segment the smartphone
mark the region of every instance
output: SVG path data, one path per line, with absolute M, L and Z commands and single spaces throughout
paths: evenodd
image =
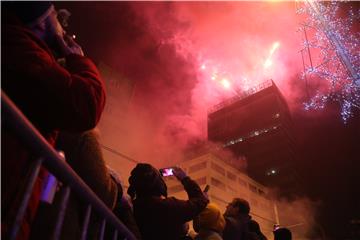
M 162 176 L 166 177 L 169 176 L 173 176 L 173 168 L 164 168 L 159 170 Z

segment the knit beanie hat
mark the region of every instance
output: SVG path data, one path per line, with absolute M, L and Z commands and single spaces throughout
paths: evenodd
M 215 231 L 221 234 L 225 226 L 225 220 L 218 206 L 214 203 L 209 203 L 206 207 L 194 220 L 194 229 L 198 231 L 202 230 L 203 229 L 211 230 Z
M 167 187 L 158 170 L 151 165 L 146 163 L 140 163 L 131 171 L 131 175 L 129 178 L 129 184 L 128 193 L 133 200 L 138 197 L 155 196 L 163 196 L 167 197 Z
M 43 20 L 47 17 L 48 17 L 52 9 L 54 8 L 51 2 L 45 1 L 31 1 L 27 2 L 23 1 L 4 1 L 6 2 L 2 2 L 3 7 L 7 10 L 14 13 L 24 24 L 31 25 L 35 24 L 42 21 Z

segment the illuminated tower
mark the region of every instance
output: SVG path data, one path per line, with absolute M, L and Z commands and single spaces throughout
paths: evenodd
M 229 149 L 238 156 L 243 155 L 247 158 L 248 167 L 247 168 L 249 176 L 267 185 L 275 185 L 286 188 L 294 184 L 296 175 L 293 166 L 295 155 L 295 143 L 293 135 L 291 116 L 286 102 L 281 93 L 272 80 L 269 80 L 234 98 L 220 104 L 211 111 L 208 116 L 208 139 L 215 142 L 220 142 L 224 147 Z

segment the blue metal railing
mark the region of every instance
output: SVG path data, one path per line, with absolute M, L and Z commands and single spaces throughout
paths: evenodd
M 60 181 L 64 184 L 59 194 L 61 194 L 61 201 L 57 219 L 56 226 L 53 232 L 52 239 L 59 239 L 62 225 L 67 206 L 67 202 L 72 191 L 76 193 L 78 197 L 88 203 L 81 231 L 82 235 L 82 240 L 86 238 L 90 215 L 95 212 L 103 219 L 99 239 L 102 239 L 106 224 L 110 224 L 115 229 L 113 239 L 120 237 L 123 239 L 135 240 L 135 237 L 127 228 L 97 196 L 63 159 L 58 153 L 46 140 L 40 133 L 22 113 L 2 90 L 1 95 L 3 116 L 5 116 L 3 120 L 14 130 L 17 135 L 21 137 L 30 149 L 42 156 L 32 164 L 31 175 L 29 178 L 22 200 L 13 223 L 11 223 L 8 239 L 15 240 L 31 195 L 35 180 L 38 176 L 39 170 L 42 165 Z

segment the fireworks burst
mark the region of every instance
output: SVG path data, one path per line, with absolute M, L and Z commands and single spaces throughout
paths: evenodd
M 203 63 L 199 66 L 200 70 L 208 75 L 212 81 L 214 81 L 221 87 L 226 90 L 232 89 L 235 95 L 241 92 L 246 91 L 253 86 L 257 85 L 258 83 L 254 81 L 252 84 L 245 76 L 232 77 L 232 74 L 225 70 L 221 68 L 220 64 L 215 64 L 215 62 L 207 60 L 206 63 L 207 64 Z M 276 41 L 272 45 L 269 51 L 269 53 L 263 64 L 263 68 L 261 71 L 265 71 L 269 69 L 274 63 L 272 58 L 276 51 L 280 46 L 280 42 Z M 268 79 L 263 79 L 264 81 Z M 257 68 L 256 71 L 259 71 Z

